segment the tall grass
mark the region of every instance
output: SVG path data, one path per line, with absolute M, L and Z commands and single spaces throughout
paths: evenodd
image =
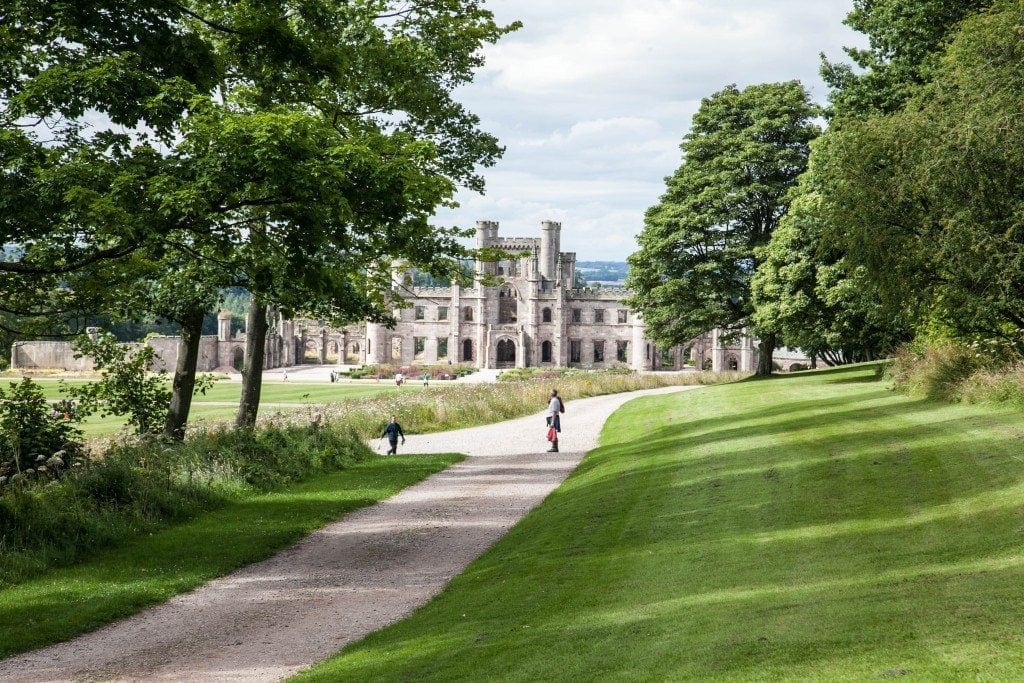
M 94 461 L 51 482 L 5 487 L 0 494 L 0 587 L 23 581 L 50 568 L 72 564 L 102 548 L 114 546 L 166 524 L 187 520 L 202 512 L 324 472 L 336 471 L 373 455 L 360 438 L 349 430 L 296 425 L 270 425 L 254 431 L 221 429 L 206 431 L 175 447 L 154 442 L 113 445 L 100 461 Z
M 1024 406 L 1024 362 L 1011 359 L 997 348 L 990 349 L 978 346 L 944 342 L 908 346 L 898 353 L 887 371 L 896 390 L 909 395 L 950 402 L 979 403 L 1006 403 Z
M 743 376 L 738 373 L 707 373 L 651 374 L 600 372 L 571 373 L 557 379 L 533 379 L 495 384 L 454 384 L 426 392 L 394 392 L 359 401 L 317 406 L 323 420 L 334 428 L 350 429 L 364 438 L 379 437 L 381 428 L 390 415 L 395 415 L 407 433 L 426 433 L 475 426 L 530 415 L 543 409 L 546 405 L 550 390 L 556 388 L 564 399 L 569 413 L 574 400 L 593 396 L 678 385 L 711 384 L 733 381 Z M 307 418 L 284 414 L 276 418 L 285 421 Z

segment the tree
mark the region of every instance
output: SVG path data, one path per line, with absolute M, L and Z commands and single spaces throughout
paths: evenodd
M 704 100 L 682 145 L 684 162 L 667 181 L 667 190 L 658 204 L 648 209 L 638 251 L 629 257 L 630 270 L 626 285 L 635 291 L 628 304 L 643 315 L 649 334 L 662 346 L 683 344 L 716 326 L 737 332 L 752 323 L 753 304 L 750 294 L 750 280 L 758 264 L 756 249 L 766 244 L 787 209 L 786 194 L 806 167 L 810 143 L 820 132 L 813 119 L 820 113 L 799 81 L 754 85 L 741 91 L 732 85 Z M 762 330 L 758 373 L 770 374 L 775 330 Z
M 0 164 L 0 238 L 19 245 L 18 256 L 0 265 L 8 275 L 0 289 L 23 291 L 25 277 L 62 277 L 96 266 L 131 269 L 132 255 L 160 260 L 169 250 L 214 264 L 226 276 L 222 285 L 245 286 L 257 302 L 329 308 L 336 319 L 386 312 L 382 297 L 367 290 L 367 273 L 378 272 L 380 262 L 403 256 L 424 269 L 442 274 L 467 251 L 459 244 L 460 230 L 440 230 L 429 222 L 437 206 L 451 202 L 457 185 L 482 190 L 479 167 L 493 164 L 502 151 L 494 137 L 480 130 L 478 119 L 454 100 L 453 93 L 482 63 L 481 48 L 519 25 L 499 26 L 477 0 L 439 0 L 435 2 L 308 0 L 221 3 L 94 0 L 51 7 L 17 0 L 0 9 Z M 264 327 L 257 318 L 249 333 L 254 356 L 247 370 L 243 403 L 257 404 Z M 86 132 L 86 112 L 97 111 L 114 125 Z M 244 408 L 237 422 L 246 427 L 255 420 L 255 408 Z
M 994 0 L 854 0 L 854 7 L 843 23 L 868 37 L 869 48 L 847 48 L 846 52 L 859 71 L 849 65 L 829 62 L 823 58 L 822 75 L 831 88 L 832 115 L 835 119 L 860 118 L 876 114 L 889 114 L 898 111 L 922 84 L 929 82 L 938 62 L 938 57 L 955 34 L 960 22 L 992 5 Z
M 783 345 L 800 348 L 813 358 L 820 358 L 828 365 L 865 361 L 883 357 L 912 337 L 904 306 L 890 307 L 885 304 L 863 266 L 850 266 L 837 243 L 825 239 L 825 229 L 821 211 L 821 196 L 814 188 L 815 172 L 812 153 L 812 167 L 803 175 L 791 198 L 790 209 L 759 256 L 761 262 L 751 283 L 755 325 L 759 328 L 777 330 Z
M 845 124 L 820 146 L 823 209 L 833 238 L 840 240 L 848 257 L 865 268 L 883 296 L 890 301 L 922 301 L 930 317 L 965 339 L 999 339 L 1019 354 L 1024 354 L 1024 208 L 1024 128 L 1019 116 L 1024 107 L 1024 43 L 1021 39 L 1024 11 L 1018 2 L 999 2 L 988 12 L 967 19 L 939 61 L 932 80 L 897 113 Z

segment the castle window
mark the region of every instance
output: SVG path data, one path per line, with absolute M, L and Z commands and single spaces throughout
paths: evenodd
M 593 359 L 595 363 L 604 362 L 604 341 L 595 341 L 593 347 Z
M 581 356 L 582 344 L 580 340 L 570 340 L 570 363 L 581 363 Z
M 552 322 L 552 312 L 550 308 L 544 308 L 542 311 L 542 322 L 548 323 Z
M 541 346 L 541 362 L 546 363 L 550 363 L 552 360 L 552 341 L 544 341 Z
M 573 308 L 572 311 L 572 322 L 576 323 L 580 323 L 582 320 L 582 311 L 578 308 Z
M 418 359 L 422 359 L 425 353 L 426 339 L 425 337 L 414 337 L 414 358 Z
M 446 306 L 438 306 L 438 321 L 448 321 L 448 314 L 449 308 Z
M 402 356 L 402 339 L 399 337 L 392 337 L 391 358 L 393 360 L 401 360 Z
M 466 306 L 463 310 L 463 320 L 469 322 L 473 321 L 473 310 L 471 306 Z
M 594 314 L 594 323 L 604 323 L 604 309 L 595 309 Z
M 627 362 L 628 352 L 628 341 L 618 341 L 616 353 L 618 361 L 623 363 Z
M 618 323 L 623 324 L 628 322 L 628 311 L 625 309 L 620 309 L 617 311 L 618 319 L 617 317 Z
M 472 340 L 468 339 L 464 339 L 462 347 L 462 361 L 473 361 L 473 347 Z
M 508 324 L 517 322 L 517 303 L 515 294 L 516 290 L 506 285 L 499 290 L 499 324 Z
M 438 338 L 437 341 L 437 355 L 438 359 L 444 359 L 448 357 L 448 338 Z
M 415 306 L 415 314 L 414 316 L 415 320 L 425 320 L 425 306 Z

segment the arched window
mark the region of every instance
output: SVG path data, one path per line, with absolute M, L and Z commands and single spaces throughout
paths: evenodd
M 499 291 L 499 324 L 509 324 L 517 322 L 517 311 L 516 290 L 508 285 L 503 285 Z
M 473 361 L 472 340 L 468 339 L 464 339 L 462 347 L 462 361 Z
M 463 308 L 463 320 L 469 322 L 473 321 L 473 309 L 470 305 Z
M 550 308 L 544 308 L 542 311 L 542 322 L 547 323 L 552 322 L 552 312 Z
M 548 363 L 552 362 L 552 345 L 551 341 L 544 341 L 541 346 L 541 362 Z
M 731 355 L 727 357 L 726 362 L 727 369 L 730 371 L 734 371 L 738 370 L 738 359 L 734 356 Z

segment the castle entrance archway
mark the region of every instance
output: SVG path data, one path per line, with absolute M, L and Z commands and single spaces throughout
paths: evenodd
M 516 347 L 515 342 L 509 339 L 498 340 L 496 358 L 496 364 L 498 368 L 503 368 L 514 367 L 516 358 Z

